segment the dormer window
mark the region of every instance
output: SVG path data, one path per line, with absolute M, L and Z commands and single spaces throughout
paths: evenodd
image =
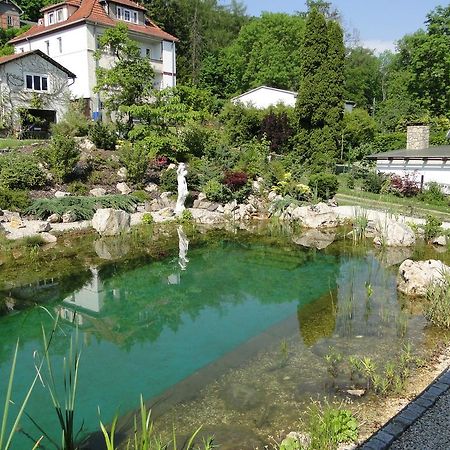
M 52 25 L 56 23 L 63 22 L 65 19 L 64 9 L 63 8 L 59 8 L 59 9 L 47 13 L 47 25 Z
M 138 15 L 137 11 L 130 10 L 122 7 L 117 6 L 117 19 L 122 20 L 133 23 L 138 23 Z
M 55 16 L 54 12 L 50 12 L 49 14 L 48 12 L 48 25 L 51 25 L 55 23 Z
M 63 9 L 58 9 L 56 12 L 56 16 L 57 22 L 61 22 L 65 20 L 64 19 Z

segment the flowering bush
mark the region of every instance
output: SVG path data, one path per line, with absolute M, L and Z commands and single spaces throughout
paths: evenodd
M 248 180 L 248 175 L 244 172 L 227 172 L 225 175 L 223 183 L 233 192 L 237 191 L 238 190 L 247 184 Z
M 289 196 L 297 200 L 302 201 L 308 201 L 311 197 L 311 189 L 306 185 L 299 183 L 293 179 L 292 174 L 288 172 L 289 173 L 284 174 L 283 179 L 278 182 L 276 186 L 273 186 L 272 190 L 273 190 L 284 197 Z
M 419 184 L 416 179 L 416 174 L 406 174 L 405 176 L 393 175 L 390 181 L 390 191 L 399 196 L 404 197 L 411 197 L 415 196 L 419 193 L 420 189 Z

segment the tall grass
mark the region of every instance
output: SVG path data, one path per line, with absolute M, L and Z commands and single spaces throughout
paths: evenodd
M 427 302 L 424 313 L 425 317 L 434 325 L 440 327 L 450 329 L 450 273 L 443 273 L 443 280 L 440 282 L 432 283 L 429 287 L 426 294 Z

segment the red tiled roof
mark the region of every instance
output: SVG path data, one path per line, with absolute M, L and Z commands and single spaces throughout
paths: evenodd
M 46 60 L 64 72 L 71 78 L 76 78 L 76 75 L 44 53 L 39 50 L 32 50 L 34 51 L 23 52 L 5 56 L 0 57 L 0 65 L 34 54 L 39 56 Z
M 65 5 L 69 5 L 79 7 L 81 2 L 81 0 L 67 0 L 69 1 L 64 1 L 54 4 L 49 5 L 45 7 L 41 8 L 40 12 L 44 12 L 53 9 L 55 9 L 61 6 Z
M 146 8 L 142 5 L 135 2 L 131 0 L 109 0 L 113 3 L 120 4 L 122 5 L 131 7 L 135 9 L 139 9 L 145 11 L 146 11 Z
M 88 22 L 100 24 L 113 27 L 118 23 L 125 23 L 130 30 L 138 33 L 156 37 L 170 41 L 178 41 L 177 38 L 164 31 L 152 22 L 148 21 L 145 26 L 112 19 L 107 14 L 99 2 L 99 0 L 74 0 L 79 3 L 79 8 L 66 21 L 47 26 L 38 24 L 28 30 L 15 38 L 9 41 L 9 43 L 16 43 L 24 41 L 29 38 L 36 36 L 45 34 L 52 31 L 65 28 L 75 24 Z M 113 0 L 118 3 L 130 5 L 135 3 L 130 0 Z M 64 3 L 74 2 L 70 0 Z M 133 6 L 138 8 L 138 5 Z

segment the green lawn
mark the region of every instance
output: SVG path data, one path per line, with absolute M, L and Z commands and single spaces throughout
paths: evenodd
M 0 138 L 0 149 L 11 148 L 9 149 L 14 149 L 25 146 L 35 143 L 42 143 L 46 141 L 41 140 L 37 140 L 27 139 L 21 140 L 13 138 Z

